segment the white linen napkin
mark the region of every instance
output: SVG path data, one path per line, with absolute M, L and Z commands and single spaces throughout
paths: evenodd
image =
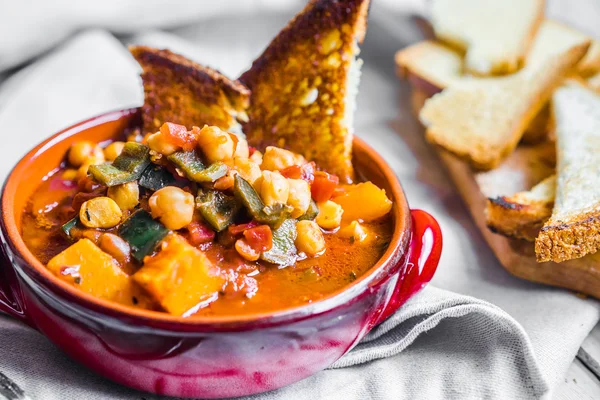
M 407 86 L 397 82 L 393 72 L 393 52 L 417 36 L 407 19 L 397 19 L 403 35 L 378 22 L 388 15 L 374 5 L 369 30 L 362 54 L 365 62 L 356 118 L 356 131 L 386 159 L 400 178 L 412 206 L 425 209 L 438 218 L 445 235 L 444 253 L 433 285 L 447 290 L 428 287 L 330 369 L 289 387 L 256 397 L 267 399 L 507 399 L 550 398 L 552 389 L 564 374 L 583 340 L 600 317 L 597 301 L 581 299 L 566 291 L 540 286 L 516 279 L 504 271 L 485 244 L 433 153 L 423 141 L 421 129 L 410 115 Z M 104 31 L 86 31 L 7 79 L 0 87 L 0 136 L 4 141 L 0 149 L 0 176 L 4 177 L 15 162 L 33 145 L 50 134 L 77 121 L 107 111 L 141 104 L 142 98 L 137 66 L 119 41 Z M 121 387 L 93 374 L 70 360 L 38 333 L 4 316 L 0 321 L 0 371 L 17 383 L 32 399 L 151 399 L 158 398 Z M 229 17 L 215 18 L 174 30 L 172 34 L 148 33 L 126 40 L 171 47 L 205 64 L 217 67 L 233 76 L 246 67 L 292 14 L 288 11 L 246 18 Z M 477 297 L 487 302 L 455 293 Z

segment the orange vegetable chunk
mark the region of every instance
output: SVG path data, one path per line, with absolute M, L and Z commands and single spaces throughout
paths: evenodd
M 361 220 L 367 222 L 372 221 L 384 216 L 390 212 L 392 203 L 386 195 L 385 190 L 381 189 L 369 181 L 353 185 L 347 186 L 345 193 L 333 198 L 332 201 L 339 204 L 344 210 L 342 217 L 342 222 L 349 222 L 355 220 Z
M 146 306 L 148 302 L 141 290 L 120 267 L 112 257 L 103 251 L 90 240 L 83 238 L 51 259 L 46 267 L 60 279 L 85 292 L 97 297 L 118 302 L 122 304 Z
M 172 233 L 162 242 L 160 251 L 154 255 L 145 258 L 143 267 L 133 275 L 133 279 L 139 284 L 170 314 L 181 316 L 189 314 L 217 299 L 218 293 L 222 288 L 225 282 L 224 278 L 218 275 L 217 269 L 202 252 L 191 245 L 181 236 Z

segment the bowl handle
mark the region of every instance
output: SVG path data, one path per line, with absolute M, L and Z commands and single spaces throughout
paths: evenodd
M 36 327 L 26 314 L 20 286 L 17 280 L 16 273 L 4 247 L 7 244 L 3 243 L 0 246 L 0 311 L 5 313 L 33 327 Z
M 399 279 L 391 299 L 379 318 L 378 323 L 382 322 L 392 314 L 413 295 L 424 287 L 432 278 L 437 268 L 440 259 L 442 248 L 442 233 L 439 225 L 435 218 L 423 210 L 415 209 L 411 210 L 412 224 L 412 233 L 409 251 L 408 262 L 404 271 Z

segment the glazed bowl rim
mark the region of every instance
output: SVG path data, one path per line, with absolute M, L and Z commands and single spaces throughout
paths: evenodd
M 354 135 L 352 148 L 359 147 L 381 173 L 391 190 L 390 196 L 394 204 L 392 210 L 394 217 L 394 231 L 387 249 L 377 262 L 355 281 L 314 302 L 271 312 L 255 313 L 245 315 L 181 317 L 162 312 L 130 307 L 99 298 L 81 291 L 56 277 L 29 251 L 17 227 L 14 212 L 14 200 L 11 194 L 18 190 L 19 176 L 30 161 L 40 156 L 54 144 L 99 125 L 110 122 L 132 117 L 140 111 L 138 107 L 107 112 L 88 119 L 61 130 L 38 144 L 20 159 L 11 170 L 4 183 L 1 194 L 2 220 L 2 227 L 7 237 L 3 246 L 9 246 L 26 265 L 26 269 L 31 272 L 56 295 L 65 296 L 86 309 L 119 318 L 135 318 L 139 321 L 143 321 L 202 327 L 237 325 L 274 322 L 278 323 L 323 313 L 349 302 L 373 285 L 388 277 L 393 273 L 389 271 L 409 250 L 409 243 L 412 232 L 410 212 L 405 195 L 398 179 L 392 170 L 379 154 L 361 139 Z M 382 275 L 387 268 L 388 272 Z

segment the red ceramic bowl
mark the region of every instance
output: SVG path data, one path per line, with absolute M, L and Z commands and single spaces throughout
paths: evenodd
M 131 109 L 110 113 L 88 120 L 56 134 L 30 151 L 15 167 L 6 181 L 2 194 L 0 289 L 0 309 L 40 331 L 72 358 L 110 379 L 130 387 L 159 394 L 187 397 L 216 398 L 240 396 L 272 390 L 298 381 L 328 367 L 352 348 L 377 324 L 383 321 L 432 278 L 441 253 L 442 238 L 438 224 L 429 214 L 418 210 L 410 210 L 400 184 L 390 168 L 374 151 L 358 138 L 354 139 L 354 163 L 360 174 L 386 190 L 394 203 L 390 217 L 395 225 L 394 234 L 388 249 L 376 265 L 351 285 L 315 303 L 267 314 L 240 317 L 184 318 L 152 311 L 132 309 L 90 296 L 55 278 L 27 249 L 21 237 L 21 217 L 27 201 L 44 176 L 59 165 L 71 144 L 82 139 L 99 142 L 115 137 L 126 127 L 139 122 L 138 109 Z

